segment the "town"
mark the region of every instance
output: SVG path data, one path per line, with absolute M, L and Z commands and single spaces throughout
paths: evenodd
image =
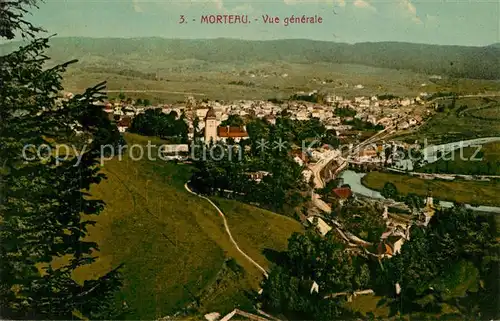
M 418 2 L 406 0 L 392 6 L 377 1 L 255 1 L 248 3 L 229 1 L 65 1 L 1 1 L 0 14 L 0 320 L 204 320 L 208 321 L 379 320 L 500 320 L 499 304 L 500 148 L 500 77 L 497 4 Z
M 193 121 L 195 117 L 199 119 L 199 129 L 203 129 L 205 125 L 205 117 L 210 107 L 214 110 L 218 124 L 228 119 L 230 115 L 236 115 L 242 117 L 254 117 L 267 120 L 271 123 L 275 122 L 276 117 L 287 115 L 292 119 L 304 121 L 313 118 L 319 119 L 327 129 L 335 130 L 340 138 L 363 136 L 363 130 L 356 126 L 356 120 L 375 126 L 384 127 L 393 127 L 397 130 L 404 130 L 421 125 L 425 116 L 429 114 L 418 114 L 415 110 L 415 106 L 423 106 L 428 93 L 421 93 L 419 97 L 409 98 L 402 98 L 380 99 L 376 96 L 368 97 L 356 97 L 350 100 L 339 96 L 324 96 L 324 103 L 320 104 L 301 100 L 283 102 L 263 101 L 238 101 L 225 103 L 217 101 L 202 101 L 198 102 L 192 97 L 188 97 L 186 102 L 175 104 L 163 104 L 152 106 L 145 106 L 142 101 L 124 100 L 109 101 L 105 105 L 104 109 L 108 114 L 111 120 L 116 121 L 120 131 L 125 132 L 130 125 L 134 117 L 150 109 L 161 109 L 163 113 L 167 114 L 173 111 L 180 115 L 184 113 L 188 121 L 191 139 L 194 131 Z M 302 99 L 313 99 L 319 95 L 314 91 L 309 93 L 298 93 L 295 98 Z M 72 97 L 72 93 L 66 93 L 66 97 Z
M 440 193 L 429 188 L 424 195 L 411 192 L 401 193 L 393 182 L 385 182 L 379 191 L 367 189 L 366 173 L 373 172 L 398 174 L 425 180 L 457 181 L 462 180 L 487 182 L 500 178 L 494 175 L 441 174 L 422 170 L 456 150 L 479 143 L 486 144 L 498 141 L 495 137 L 430 146 L 407 138 L 448 105 L 439 103 L 443 95 L 429 95 L 423 92 L 417 97 L 396 97 L 390 94 L 348 98 L 311 91 L 297 93 L 284 102 L 276 99 L 262 100 L 214 101 L 190 97 L 176 104 L 151 104 L 148 100 L 126 98 L 124 94 L 99 104 L 107 116 L 123 135 L 135 134 L 160 137 L 166 143 L 158 149 L 165 157 L 159 159 L 192 166 L 196 169 L 184 186 L 189 193 L 210 201 L 211 205 L 224 216 L 222 210 L 207 197 L 217 197 L 237 201 L 297 219 L 306 230 L 313 231 L 324 241 L 334 238 L 349 256 L 378 261 L 383 268 L 389 258 L 400 257 L 406 242 L 410 242 L 414 229 L 430 229 L 431 221 L 446 211 L 461 206 L 476 210 L 473 205 L 446 201 L 432 195 Z M 374 297 L 374 289 L 360 285 L 355 290 L 330 293 L 324 298 L 345 297 L 346 302 L 351 302 L 360 296 Z M 325 282 L 310 276 L 306 290 L 312 295 L 325 294 Z M 394 282 L 388 294 L 399 297 L 402 290 L 401 282 Z M 244 252 L 239 250 L 268 279 L 268 271 Z M 229 319 L 236 314 L 248 316 L 252 314 L 236 309 L 223 318 Z M 205 319 L 214 320 L 221 316 L 214 312 L 205 315 Z M 266 282 L 258 291 L 259 296 L 266 297 Z M 293 172 L 298 170 L 298 176 L 283 171 L 287 167 Z M 498 207 L 487 207 L 490 212 L 500 211 Z M 225 158 L 224 154 L 236 155 L 237 159 Z M 67 93 L 64 98 L 71 99 L 72 93 Z M 269 199 L 269 190 L 276 196 Z

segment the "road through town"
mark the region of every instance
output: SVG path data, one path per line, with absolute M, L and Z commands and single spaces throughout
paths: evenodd
M 341 155 L 333 151 L 328 152 L 325 157 L 312 166 L 309 167 L 313 174 L 313 179 L 315 188 L 322 188 L 326 185 L 321 175 L 322 169 L 326 166 L 332 161 L 336 159 L 340 160 L 339 165 L 335 172 L 334 177 L 347 166 L 347 157 L 352 155 L 360 151 L 360 149 L 378 140 L 382 137 L 381 135 L 393 129 L 395 127 L 391 126 L 378 132 L 372 136 L 368 139 L 349 150 L 345 155 Z M 317 193 L 316 194 L 313 189 L 311 196 L 313 204 L 321 210 L 327 213 L 331 213 L 331 207 L 323 201 Z

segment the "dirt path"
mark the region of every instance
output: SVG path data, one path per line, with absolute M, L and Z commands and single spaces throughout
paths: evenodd
M 195 193 L 188 187 L 188 183 L 187 182 L 184 186 L 186 190 L 190 193 L 206 200 L 216 209 L 221 217 L 222 217 L 225 229 L 230 239 L 230 240 L 238 251 L 239 252 L 256 267 L 261 271 L 267 279 L 268 275 L 267 271 L 249 256 L 246 253 L 241 250 L 237 243 L 234 239 L 230 231 L 226 218 L 224 214 L 218 207 L 215 203 L 214 203 L 208 198 Z

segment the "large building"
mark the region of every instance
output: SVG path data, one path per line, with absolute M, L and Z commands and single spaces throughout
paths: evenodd
M 205 138 L 204 136 L 205 143 L 216 142 L 221 141 L 225 142 L 230 138 L 237 142 L 244 139 L 248 139 L 248 134 L 244 126 L 240 127 L 228 126 L 218 126 L 218 123 L 215 111 L 214 111 L 213 107 L 210 107 L 205 117 Z

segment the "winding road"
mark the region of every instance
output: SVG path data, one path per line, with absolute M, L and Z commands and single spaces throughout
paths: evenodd
M 477 94 L 461 95 L 457 95 L 456 97 L 457 99 L 462 98 L 469 98 L 494 97 L 500 97 L 500 94 L 498 93 L 495 93 L 491 94 Z M 453 98 L 453 96 L 444 96 L 442 97 L 437 97 L 428 102 L 431 103 L 432 103 L 438 100 L 443 100 Z
M 226 218 L 224 214 L 221 210 L 213 201 L 206 197 L 198 194 L 194 192 L 189 188 L 188 183 L 185 183 L 184 188 L 190 193 L 206 200 L 214 207 L 222 218 L 224 224 L 225 230 L 229 237 L 231 242 L 240 254 L 241 254 L 257 268 L 261 271 L 266 278 L 268 278 L 268 274 L 267 271 L 248 255 L 242 250 L 240 248 L 236 241 L 234 239 L 229 228 Z

